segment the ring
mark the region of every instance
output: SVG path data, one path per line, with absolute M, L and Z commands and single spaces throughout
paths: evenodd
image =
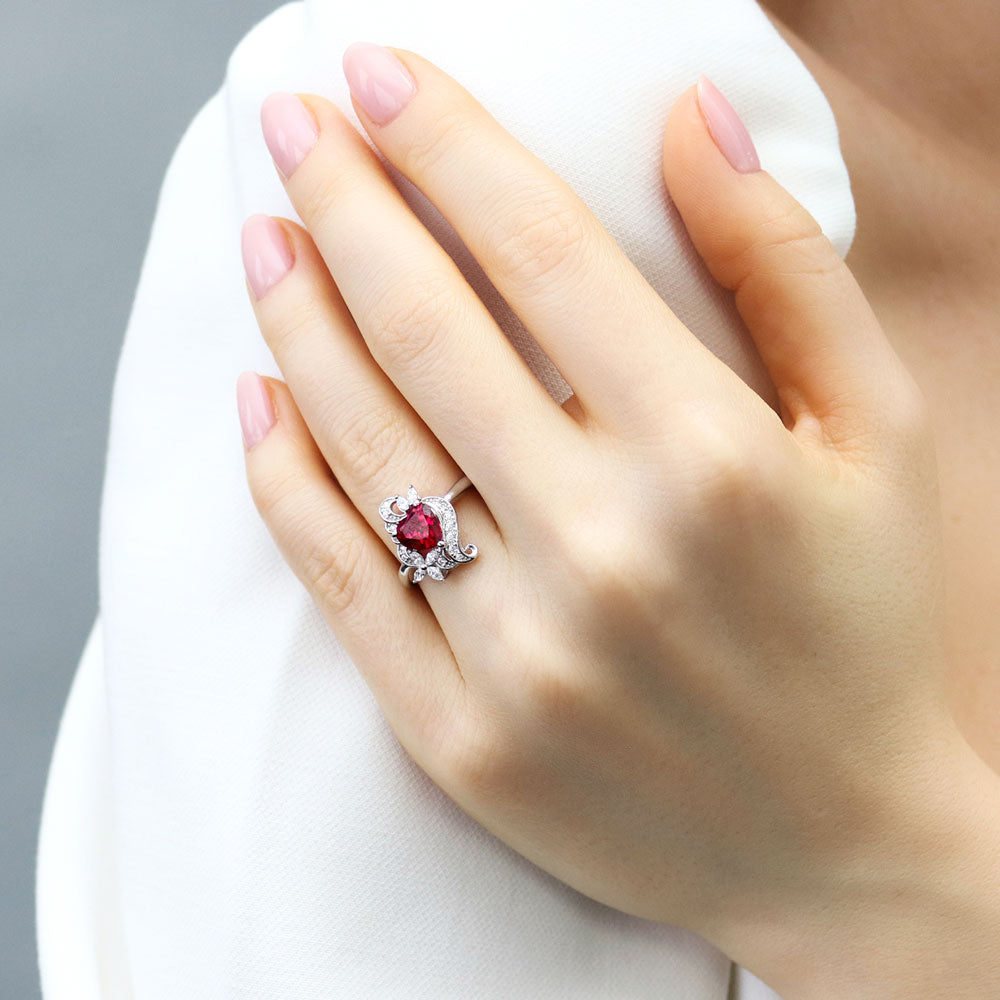
M 379 506 L 379 514 L 385 523 L 386 529 L 397 543 L 397 555 L 400 561 L 399 578 L 404 587 L 418 583 L 426 576 L 442 582 L 458 564 L 470 562 L 476 558 L 479 549 L 473 544 L 463 547 L 459 540 L 457 515 L 452 502 L 472 484 L 464 475 L 442 496 L 420 497 L 414 486 L 410 486 L 406 496 L 398 495 L 386 498 Z

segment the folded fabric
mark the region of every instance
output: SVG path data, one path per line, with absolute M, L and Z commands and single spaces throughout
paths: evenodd
M 224 86 L 193 122 L 167 173 L 115 383 L 100 537 L 100 613 L 67 704 L 47 787 L 39 854 L 37 927 L 46 1000 L 297 998 L 726 1000 L 732 963 L 690 931 L 636 919 L 591 901 L 526 861 L 460 811 L 403 752 L 359 674 L 275 547 L 248 497 L 234 396 L 235 376 L 246 367 L 279 376 L 248 305 L 238 246 L 241 222 L 251 212 L 292 213 L 259 133 L 258 105 L 273 90 L 319 92 L 333 99 L 357 124 L 340 68 L 342 49 L 358 38 L 409 48 L 432 60 L 474 93 L 500 122 L 571 184 L 691 331 L 768 399 L 769 384 L 731 299 L 706 273 L 666 192 L 660 169 L 662 128 L 674 100 L 705 72 L 745 117 L 765 168 L 805 204 L 843 255 L 854 237 L 854 207 L 831 110 L 817 84 L 753 0 L 660 0 L 619 4 L 524 0 L 478 9 L 458 0 L 347 5 L 310 0 L 278 9 L 243 40 L 232 57 Z M 394 171 L 404 195 L 556 397 L 567 389 L 432 204 Z M 738 989 L 754 1000 L 774 994 L 742 971 Z

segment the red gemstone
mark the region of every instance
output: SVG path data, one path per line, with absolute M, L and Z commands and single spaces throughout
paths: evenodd
M 424 508 L 423 504 L 417 504 L 410 508 L 404 520 L 399 523 L 396 535 L 397 541 L 407 548 L 417 552 L 426 557 L 429 552 L 433 550 L 442 538 L 441 527 L 437 517 L 428 509 Z

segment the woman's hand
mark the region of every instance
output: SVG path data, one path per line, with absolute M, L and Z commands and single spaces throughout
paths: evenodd
M 244 251 L 257 319 L 288 384 L 242 376 L 240 394 L 252 495 L 279 547 L 351 654 L 408 752 L 463 809 L 518 851 L 579 891 L 632 914 L 691 927 L 793 998 L 917 995 L 929 980 L 912 955 L 983 914 L 986 824 L 998 797 L 950 720 L 943 692 L 941 549 L 934 454 L 923 401 L 845 265 L 811 216 L 763 170 L 733 110 L 707 81 L 681 95 L 665 128 L 664 179 L 696 247 L 716 280 L 732 290 L 782 402 L 779 416 L 683 326 L 571 189 L 500 127 L 457 82 L 416 54 L 357 44 L 344 57 L 358 115 L 379 150 L 437 206 L 576 393 L 562 408 L 542 388 L 452 261 L 410 210 L 367 143 L 327 100 L 275 95 L 263 107 L 265 135 L 305 229 L 257 216 L 244 229 Z M 413 483 L 422 494 L 440 494 L 465 471 L 477 488 L 456 501 L 463 542 L 478 545 L 478 560 L 406 593 L 398 586 L 395 548 L 377 508 Z

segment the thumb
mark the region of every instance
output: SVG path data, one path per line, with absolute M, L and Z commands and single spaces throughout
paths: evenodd
M 812 215 L 760 165 L 751 139 L 736 110 L 705 76 L 680 96 L 669 116 L 662 149 L 665 183 L 698 252 L 717 281 L 735 293 L 735 301 L 779 394 L 784 422 L 799 436 L 819 437 L 835 445 L 855 447 L 860 439 L 880 434 L 898 411 L 902 420 L 908 419 L 916 386 L 889 343 L 856 280 Z

